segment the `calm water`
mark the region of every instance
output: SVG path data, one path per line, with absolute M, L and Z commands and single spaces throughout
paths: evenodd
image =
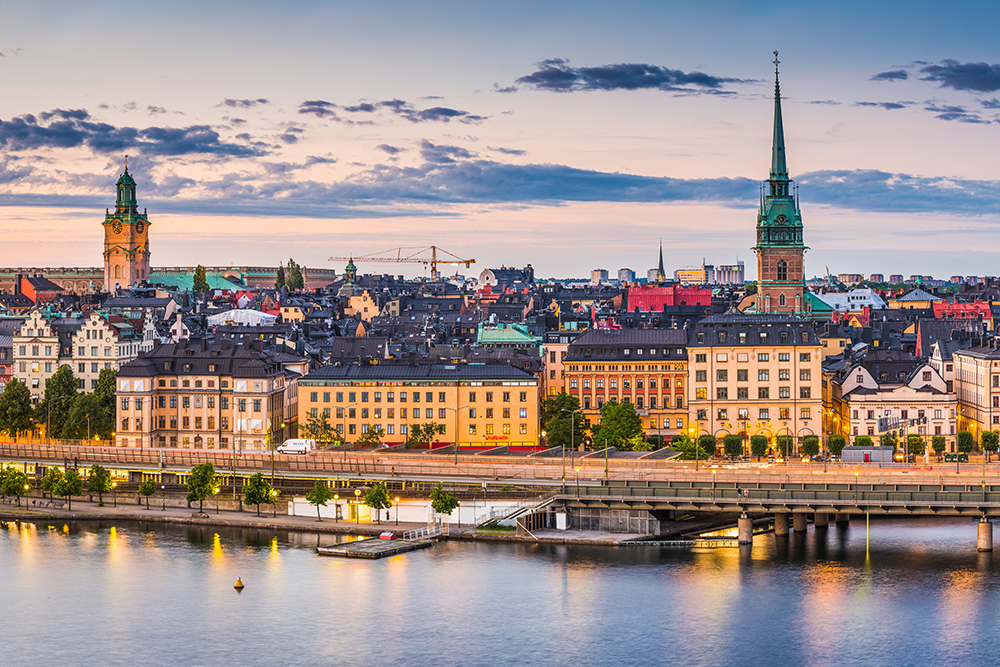
M 638 665 L 992 665 L 1000 661 L 1000 641 L 995 626 L 1000 613 L 1000 556 L 975 552 L 975 525 L 968 521 L 910 520 L 872 523 L 872 550 L 866 559 L 864 522 L 790 538 L 778 549 L 772 535 L 757 536 L 754 549 L 681 550 L 444 543 L 427 550 L 377 561 L 317 557 L 314 547 L 336 541 L 337 537 L 135 524 L 0 524 L 0 665 Z M 238 595 L 231 586 L 239 575 L 248 587 Z

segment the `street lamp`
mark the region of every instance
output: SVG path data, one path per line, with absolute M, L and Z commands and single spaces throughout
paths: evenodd
M 25 494 L 25 506 L 27 506 L 27 494 L 31 488 L 29 484 L 25 484 L 24 488 Z
M 571 434 L 571 451 L 575 449 L 575 412 L 582 412 L 583 408 L 573 410 L 562 408 L 561 412 L 571 412 L 571 418 L 570 426 Z M 565 493 L 566 477 L 566 453 L 564 441 L 563 440 L 562 449 L 562 479 L 563 493 Z
M 400 501 L 400 497 L 395 497 L 394 501 L 395 503 L 395 525 L 398 526 L 398 506 Z
M 335 522 L 338 522 L 340 517 L 339 494 L 334 494 L 335 506 Z
M 271 490 L 272 502 L 272 517 L 276 519 L 276 499 L 278 492 L 275 488 Z
M 575 467 L 576 479 L 576 495 L 579 496 L 579 467 Z
M 114 503 L 114 507 L 117 507 L 117 496 L 116 491 L 117 487 L 117 483 L 116 481 L 112 483 L 113 495 Z
M 711 470 L 712 476 L 712 499 L 714 504 L 715 499 L 716 485 L 716 477 L 717 471 L 714 469 Z
M 220 489 L 219 487 L 215 487 L 213 490 L 213 495 L 214 493 L 217 507 L 217 516 L 219 513 L 219 500 L 218 496 Z
M 161 511 L 165 511 L 165 485 L 161 485 Z
M 470 407 L 470 403 L 457 408 L 447 407 L 443 408 L 446 410 L 453 410 L 455 413 L 455 447 L 454 464 L 457 465 L 458 461 L 458 453 L 460 446 L 459 438 L 460 434 L 459 414 L 461 410 Z
M 360 496 L 361 492 L 360 489 L 355 489 L 354 493 L 356 497 L 356 524 L 359 524 L 359 520 L 360 510 L 359 512 L 360 504 Z

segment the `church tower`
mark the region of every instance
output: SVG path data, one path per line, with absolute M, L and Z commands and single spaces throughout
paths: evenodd
M 779 313 L 807 317 L 809 308 L 805 295 L 804 270 L 804 252 L 809 249 L 803 244 L 803 230 L 797 194 L 793 194 L 793 182 L 789 179 L 787 170 L 777 67 L 779 62 L 775 51 L 775 88 L 771 170 L 768 181 L 762 185 L 760 205 L 757 221 L 757 241 L 754 249 L 758 259 L 758 285 L 756 307 L 757 313 Z
M 115 213 L 107 212 L 103 225 L 105 234 L 104 253 L 104 290 L 114 292 L 116 287 L 127 288 L 140 281 L 148 280 L 150 272 L 149 245 L 148 237 L 149 223 L 146 212 L 139 214 L 137 209 L 135 180 L 128 171 L 127 158 L 125 168 L 117 182 L 117 196 Z

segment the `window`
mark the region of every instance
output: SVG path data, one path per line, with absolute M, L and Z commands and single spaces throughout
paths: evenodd
M 717 400 L 728 400 L 728 389 L 724 387 L 718 387 L 717 390 Z
M 523 419 L 527 418 L 528 414 L 528 412 L 527 408 L 521 408 L 519 411 L 519 416 L 522 420 Z
M 789 408 L 779 408 L 779 419 L 789 419 L 790 417 L 790 412 Z
M 784 386 L 786 387 L 779 387 L 779 398 L 790 398 L 790 387 Z
M 811 419 L 810 418 L 810 409 L 808 408 L 801 408 L 800 411 L 800 419 L 805 420 Z
M 195 419 L 195 429 L 197 430 L 201 430 L 202 428 L 202 417 L 196 416 Z
M 799 356 L 799 361 L 802 362 L 809 362 L 811 359 L 811 353 L 805 352 L 807 353 L 800 353 Z
M 699 387 L 700 388 L 696 388 L 696 399 L 703 400 L 707 398 L 707 389 Z
M 369 392 L 361 392 L 361 402 L 365 403 L 369 402 Z
M 86 372 L 86 364 L 82 362 L 81 362 L 79 363 L 78 364 L 78 372 L 82 374 Z
M 129 398 L 124 396 L 121 400 L 121 408 L 123 411 L 129 409 Z
M 587 377 L 584 381 L 583 388 L 586 389 L 590 389 L 591 387 L 591 380 Z
M 778 369 L 778 381 L 790 381 L 790 369 Z
M 717 369 L 717 382 L 724 382 L 728 381 L 728 369 Z
M 446 418 L 446 409 L 444 408 L 439 408 L 438 411 L 438 419 L 442 419 L 442 420 Z
M 657 406 L 657 398 L 655 395 L 649 397 L 649 405 L 651 409 L 655 409 Z
M 737 387 L 737 399 L 742 400 L 748 400 L 749 396 L 749 391 L 747 387 Z
M 942 417 L 942 411 L 940 410 L 935 410 L 934 417 L 936 419 L 941 419 Z
M 387 408 L 387 418 L 390 419 L 394 419 L 395 417 L 395 409 L 393 408 Z
M 700 383 L 707 382 L 707 370 L 696 370 L 696 376 L 695 380 Z
M 707 363 L 707 354 L 697 354 L 696 353 L 695 358 L 696 363 Z
M 598 378 L 597 381 L 597 389 L 604 389 L 604 379 L 602 378 Z
M 177 407 L 177 396 L 171 396 L 169 397 L 170 407 L 172 409 L 176 409 Z
M 807 387 L 800 387 L 800 399 L 811 399 L 811 387 L 805 386 Z
M 769 369 L 760 369 L 758 372 L 758 381 L 763 382 L 769 381 Z
M 487 408 L 486 411 L 486 418 L 489 419 L 493 419 L 494 414 L 493 408 Z
M 800 369 L 800 381 L 811 381 L 811 369 Z
M 310 401 L 313 402 L 317 402 L 318 398 L 318 393 L 314 391 L 315 392 L 311 392 L 310 397 Z
M 369 419 L 369 408 L 365 407 L 361 409 L 361 418 L 364 419 Z
M 759 414 L 758 419 L 764 421 L 769 420 L 769 408 L 759 408 Z
M 476 402 L 476 392 L 472 391 L 474 392 L 469 392 L 469 402 L 472 403 L 472 402 Z
M 493 392 L 486 391 L 486 402 L 492 402 L 493 400 Z
M 737 382 L 748 382 L 748 369 L 737 369 Z
M 728 409 L 724 408 L 719 408 L 717 411 L 717 420 L 728 420 Z
M 493 433 L 493 424 L 487 424 L 486 427 L 486 435 L 492 435 Z
M 527 402 L 527 391 L 523 391 L 519 393 L 519 398 L 520 402 Z
M 749 408 L 738 408 L 738 420 L 749 420 Z
M 776 267 L 776 280 L 781 281 L 788 281 L 788 269 L 787 264 L 785 260 L 778 260 Z
M 931 380 L 931 372 L 929 371 L 923 371 L 922 376 L 922 380 L 926 382 Z M 998 376 L 993 376 L 996 377 Z
M 652 389 L 656 389 L 657 387 L 657 383 L 656 379 L 650 379 L 649 382 L 649 388 Z
M 636 399 L 636 405 L 637 409 L 643 409 L 644 405 L 644 400 L 642 396 L 638 396 Z
M 725 332 L 718 332 L 718 342 L 721 344 L 725 343 L 726 339 L 726 335 Z
M 610 381 L 610 388 L 613 389 L 617 389 L 617 378 L 611 378 Z
M 470 408 L 469 411 L 469 419 L 475 419 L 476 417 L 476 409 L 474 408 Z
M 769 387 L 758 387 L 758 399 L 769 399 Z
M 763 362 L 768 362 L 769 360 L 769 353 L 758 353 L 757 357 L 758 361 Z
M 405 392 L 400 392 L 400 402 L 407 402 L 407 392 L 403 391 Z
M 127 418 L 122 418 L 121 421 L 121 430 L 124 431 L 128 431 L 129 429 L 129 419 Z
M 469 427 L 469 435 L 473 435 L 473 436 L 477 434 L 477 428 L 476 424 L 470 424 Z
M 190 408 L 190 398 L 189 396 L 186 396 L 182 397 L 182 408 Z
M 510 425 L 505 423 L 502 427 L 502 432 L 505 436 L 510 434 Z
M 578 381 L 575 377 L 570 380 L 570 385 L 571 389 L 577 389 L 578 387 Z
M 220 408 L 223 410 L 228 410 L 230 406 L 230 401 L 229 397 L 222 396 L 224 397 L 220 397 Z
M 728 359 L 728 354 L 726 353 L 716 353 L 716 361 L 719 362 L 726 362 Z
M 697 420 L 698 420 L 702 421 L 707 420 L 707 409 L 699 409 L 697 412 Z
M 207 426 L 208 430 L 214 430 L 215 426 L 215 420 L 214 416 L 209 416 L 207 419 Z
M 527 434 L 528 430 L 527 424 L 523 423 L 519 425 L 519 433 L 522 435 Z

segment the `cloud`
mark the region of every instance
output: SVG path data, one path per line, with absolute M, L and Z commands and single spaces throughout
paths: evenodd
M 936 114 L 935 118 L 948 121 L 955 120 L 966 123 L 987 124 L 991 122 L 981 119 L 976 113 L 967 111 L 965 107 L 954 105 L 946 105 L 942 106 L 935 103 L 928 103 L 925 110 Z
M 298 109 L 298 113 L 303 114 L 310 114 L 321 118 L 332 117 L 336 119 L 337 115 L 334 110 L 338 106 L 330 102 L 323 100 L 312 100 L 301 103 Z
M 455 158 L 462 159 L 474 158 L 474 154 L 463 148 L 455 146 L 443 145 L 437 145 L 423 139 L 420 144 L 420 155 L 427 163 L 444 164 L 449 164 L 457 162 Z
M 1000 182 L 941 177 L 925 177 L 871 170 L 825 170 L 803 174 L 798 179 L 803 204 L 806 208 L 810 202 L 838 207 L 875 212 L 932 213 L 961 213 L 975 215 L 1000 213 Z
M 501 147 L 487 147 L 488 150 L 495 151 L 503 154 L 516 156 L 520 156 L 525 155 L 527 151 L 519 149 L 513 149 Z
M 378 144 L 376 148 L 390 155 L 395 155 L 406 150 L 401 148 L 386 144 Z
M 988 100 L 979 100 L 982 106 L 987 109 L 1000 109 L 1000 101 L 995 97 Z
M 629 90 L 652 89 L 666 91 L 732 94 L 722 90 L 722 83 L 746 83 L 746 80 L 714 76 L 700 72 L 685 72 L 648 64 L 620 64 L 575 68 L 568 65 L 568 60 L 556 58 L 537 63 L 538 70 L 528 75 L 516 79 L 516 83 L 540 90 L 556 92 L 566 92 L 586 90 Z
M 255 106 L 269 104 L 269 100 L 264 98 L 252 99 L 238 99 L 226 98 L 216 106 L 223 106 L 232 108 L 245 109 L 255 107 Z
M 168 112 L 164 107 L 149 105 L 147 107 L 147 112 L 149 115 L 153 115 L 164 114 Z
M 904 108 L 912 103 L 909 102 L 856 102 L 854 106 L 879 107 L 888 110 L 896 110 Z
M 205 154 L 236 157 L 261 155 L 265 152 L 260 146 L 250 147 L 223 141 L 218 132 L 207 125 L 194 125 L 182 128 L 160 127 L 118 127 L 111 124 L 94 120 L 85 109 L 56 109 L 35 115 L 27 114 L 0 122 L 0 146 L 12 151 L 18 151 L 85 146 L 98 153 L 118 153 L 128 150 L 138 150 L 150 155 L 172 155 Z
M 820 105 L 841 105 L 841 102 L 833 100 L 817 100 L 808 102 L 809 104 Z
M 983 62 L 973 63 L 961 63 L 953 59 L 945 59 L 939 64 L 930 64 L 921 68 L 920 72 L 926 75 L 923 80 L 940 82 L 941 87 L 948 87 L 958 90 L 984 92 L 992 92 L 1000 90 L 1000 64 L 988 64 Z
M 352 114 L 372 114 L 383 110 L 415 123 L 429 122 L 449 122 L 453 120 L 467 124 L 481 123 L 488 117 L 473 114 L 467 111 L 438 106 L 420 110 L 412 104 L 403 100 L 393 99 L 374 102 L 361 102 L 351 105 L 339 105 L 324 100 L 304 101 L 299 108 L 299 113 L 316 115 L 318 117 L 330 117 L 341 122 L 353 123 L 357 121 L 340 118 L 334 110 L 338 110 Z
M 908 72 L 904 70 L 894 70 L 890 71 L 885 71 L 876 74 L 869 78 L 874 81 L 892 81 L 907 80 L 909 76 Z

